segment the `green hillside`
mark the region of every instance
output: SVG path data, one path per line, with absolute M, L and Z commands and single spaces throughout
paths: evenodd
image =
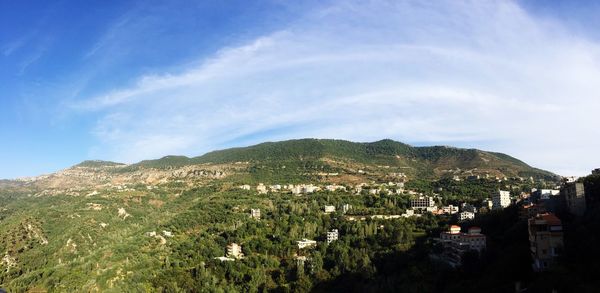
M 502 153 L 489 152 L 473 149 L 465 149 L 443 146 L 415 147 L 388 139 L 370 143 L 359 143 L 342 140 L 320 139 L 302 139 L 277 142 L 267 142 L 252 146 L 214 151 L 198 157 L 190 158 L 182 156 L 168 156 L 161 159 L 144 161 L 129 167 L 134 169 L 142 167 L 151 168 L 166 168 L 205 163 L 228 163 L 243 162 L 268 164 L 286 162 L 311 162 L 329 159 L 347 163 L 367 164 L 406 168 L 408 173 L 421 176 L 440 175 L 444 170 L 459 169 L 463 170 L 480 169 L 507 176 L 515 176 L 554 179 L 556 175 L 546 171 L 534 168 L 517 159 Z

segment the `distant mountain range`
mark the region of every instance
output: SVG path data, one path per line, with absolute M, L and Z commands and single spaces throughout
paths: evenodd
M 553 179 L 558 176 L 550 172 L 532 167 L 520 160 L 502 153 L 490 152 L 474 149 L 465 149 L 443 146 L 415 147 L 399 142 L 387 139 L 370 143 L 359 143 L 342 140 L 322 139 L 301 139 L 276 142 L 267 142 L 252 146 L 214 151 L 201 156 L 190 158 L 183 156 L 169 156 L 156 160 L 147 160 L 131 165 L 126 168 L 131 170 L 145 168 L 172 168 L 200 164 L 219 164 L 241 162 L 247 162 L 257 164 L 274 164 L 293 161 L 313 162 L 318 161 L 326 162 L 335 167 L 341 163 L 346 166 L 351 165 L 374 165 L 394 167 L 404 169 L 405 173 L 417 176 L 440 176 L 450 174 L 488 174 L 494 176 L 517 177 L 533 177 L 537 179 Z M 118 163 L 107 162 L 112 166 Z
M 515 177 L 541 179 L 551 181 L 557 181 L 559 176 L 548 171 L 535 168 L 515 158 L 505 154 L 474 149 L 466 149 L 444 146 L 416 147 L 388 139 L 370 143 L 361 143 L 342 140 L 322 139 L 300 139 L 275 142 L 266 142 L 252 146 L 213 151 L 197 157 L 169 156 L 154 160 L 146 160 L 130 165 L 107 161 L 85 161 L 68 169 L 53 174 L 18 180 L 22 182 L 35 182 L 42 187 L 63 188 L 69 186 L 85 185 L 90 186 L 112 182 L 166 182 L 183 178 L 202 177 L 206 179 L 224 178 L 233 174 L 237 181 L 266 182 L 287 182 L 324 179 L 322 174 L 337 174 L 339 182 L 354 182 L 376 180 L 391 176 L 431 179 L 453 176 L 465 177 L 478 175 L 492 178 Z M 14 186 L 15 181 L 0 181 L 0 186 Z

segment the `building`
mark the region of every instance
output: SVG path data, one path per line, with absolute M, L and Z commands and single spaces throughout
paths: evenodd
M 467 180 L 476 181 L 474 180 L 479 180 L 481 177 L 478 175 L 469 175 L 468 177 L 467 175 Z
M 435 202 L 433 198 L 434 197 L 422 196 L 417 198 L 413 198 L 411 201 L 411 208 L 414 209 L 430 209 L 434 207 L 435 207 Z
M 327 213 L 334 213 L 336 211 L 336 207 L 331 205 L 328 205 L 324 206 L 324 212 Z
M 472 220 L 475 218 L 475 213 L 467 211 L 463 211 L 458 214 L 458 217 L 459 221 L 463 221 Z
M 493 201 L 489 199 L 486 199 L 482 201 L 482 207 L 484 207 L 488 209 L 489 210 L 493 209 Z
M 481 234 L 481 228 L 475 226 L 469 228 L 467 233 L 462 233 L 461 236 L 461 242 L 464 243 L 468 244 L 470 249 L 473 250 L 480 252 L 486 248 L 486 239 L 485 235 Z
M 334 241 L 337 241 L 339 237 L 339 234 L 337 229 L 333 229 L 333 230 L 327 232 L 327 243 L 329 244 Z
M 492 197 L 492 201 L 493 209 L 503 209 L 507 207 L 511 204 L 510 193 L 509 191 L 498 190 Z
M 304 239 L 296 241 L 299 249 L 302 249 L 310 247 L 316 246 L 317 242 L 315 240 Z
M 530 245 L 530 249 L 533 261 L 532 267 L 536 271 L 543 271 L 551 267 L 558 255 L 562 252 L 563 246 L 563 235 L 562 222 L 554 214 L 548 213 L 544 213 L 528 220 L 528 228 Z
M 243 257 L 242 248 L 241 246 L 236 243 L 232 243 L 227 246 L 227 257 L 236 259 L 240 259 Z
M 338 191 L 346 191 L 346 188 L 343 186 L 332 184 L 334 185 L 328 185 L 324 188 L 328 191 L 333 192 L 340 190 Z
M 554 196 L 560 194 L 560 190 L 548 189 L 532 189 L 531 196 L 532 199 L 537 202 L 538 201 L 545 201 L 550 199 Z
M 251 190 L 251 186 L 249 185 L 242 185 L 238 188 L 245 190 Z
M 319 188 L 318 187 L 311 184 L 305 185 L 307 184 L 301 184 L 303 185 L 298 185 L 294 186 L 292 185 L 291 184 L 290 189 L 294 195 L 308 194 L 313 193 L 319 190 Z
M 260 220 L 261 216 L 261 210 L 259 209 L 251 209 L 251 218 L 258 220 Z
M 481 233 L 481 229 L 478 227 L 473 227 L 469 228 L 467 233 L 461 233 L 461 229 L 460 226 L 452 225 L 449 230 L 440 234 L 438 241 L 442 246 L 442 253 L 438 255 L 431 255 L 435 258 L 444 262 L 452 267 L 456 267 L 462 265 L 462 258 L 465 253 L 469 251 L 476 251 L 480 254 L 486 247 L 486 236 Z
M 542 214 L 546 212 L 545 204 L 541 203 L 536 204 L 532 203 L 530 203 L 524 205 L 520 207 L 519 214 L 519 218 L 522 220 L 526 220 L 536 216 L 539 214 Z
M 467 212 L 477 213 L 477 208 L 471 204 L 467 203 L 463 203 L 461 204 L 461 208 L 460 210 L 464 212 L 466 211 Z
M 450 206 L 446 206 L 442 207 L 442 209 L 443 213 L 448 214 L 454 214 L 458 213 L 459 209 L 457 206 L 449 205 Z
M 342 204 L 342 212 L 345 214 L 350 210 L 352 209 L 352 205 L 348 204 L 344 204 L 343 206 Z
M 441 232 L 440 235 L 440 240 L 447 244 L 450 242 L 458 242 L 468 244 L 469 248 L 474 250 L 481 251 L 486 248 L 486 239 L 485 235 L 481 233 L 481 228 L 475 226 L 469 228 L 467 233 L 461 233 L 461 227 L 457 225 L 453 225 L 449 227 L 449 231 Z
M 235 261 L 235 259 L 226 257 L 224 256 L 220 257 L 215 257 L 214 259 L 218 260 L 222 262 L 229 261 Z
M 266 194 L 268 190 L 267 191 L 267 187 L 262 183 L 258 183 L 260 184 L 256 187 L 256 189 L 259 194 Z
M 583 183 L 565 183 L 561 190 L 561 194 L 564 198 L 566 202 L 567 210 L 572 214 L 577 216 L 581 216 L 585 213 L 586 207 L 586 203 L 585 192 Z
M 451 225 L 448 231 L 442 232 L 440 234 L 440 239 L 443 241 L 457 241 L 460 239 L 461 227 L 457 225 Z

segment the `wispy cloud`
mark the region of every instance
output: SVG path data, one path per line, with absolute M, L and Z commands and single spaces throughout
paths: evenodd
M 99 156 L 130 162 L 170 154 L 196 154 L 237 142 L 251 143 L 259 141 L 302 137 L 342 138 L 363 141 L 389 137 L 409 142 L 462 142 L 466 144 L 493 140 L 492 148 L 518 156 L 534 165 L 560 172 L 583 173 L 600 162 L 589 157 L 600 145 L 600 134 L 594 114 L 600 110 L 600 98 L 596 87 L 600 82 L 600 46 L 593 41 L 571 36 L 559 23 L 534 18 L 521 9 L 515 1 L 438 1 L 432 4 L 419 1 L 344 1 L 313 12 L 294 24 L 241 46 L 226 48 L 183 71 L 141 77 L 130 87 L 111 91 L 70 104 L 73 110 L 102 112 L 94 131 L 102 144 Z

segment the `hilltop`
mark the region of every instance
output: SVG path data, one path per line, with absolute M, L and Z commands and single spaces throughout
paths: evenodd
M 415 176 L 438 177 L 443 175 L 486 174 L 499 177 L 533 177 L 537 179 L 553 179 L 558 177 L 553 173 L 535 168 L 515 158 L 505 154 L 472 149 L 465 149 L 443 146 L 415 147 L 399 142 L 388 139 L 369 143 L 361 143 L 342 140 L 320 139 L 301 139 L 276 142 L 267 142 L 247 147 L 234 148 L 210 152 L 201 156 L 190 158 L 182 156 L 169 156 L 156 160 L 150 160 L 131 165 L 130 169 L 149 168 L 170 168 L 201 164 L 223 164 L 241 162 L 270 166 L 285 162 L 327 163 L 320 167 L 334 169 L 364 166 L 384 166 L 403 170 L 403 172 Z

